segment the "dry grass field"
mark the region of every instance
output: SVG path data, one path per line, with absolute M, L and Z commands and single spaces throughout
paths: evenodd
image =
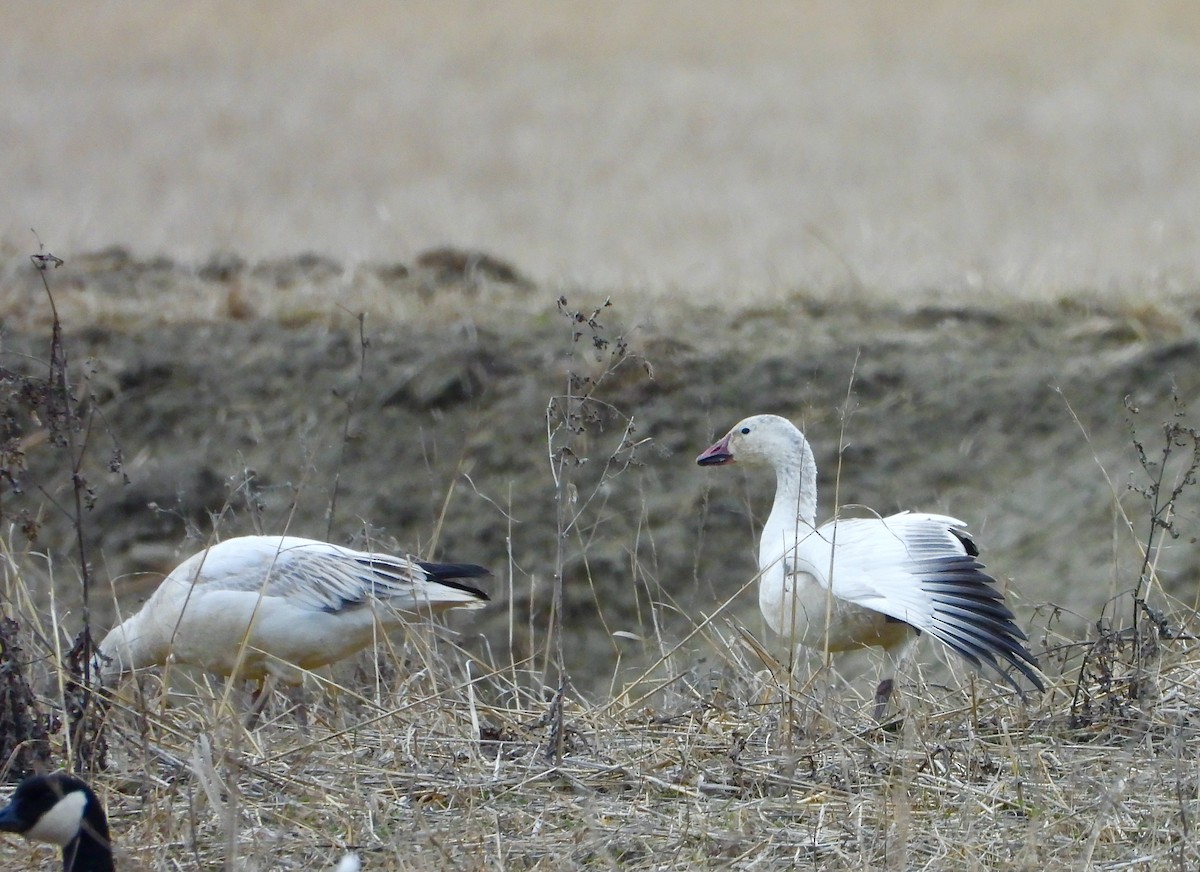
M 1043 299 L 1088 289 L 1115 295 L 1178 294 L 1199 278 L 1200 102 L 1200 10 L 1191 2 L 862 3 L 460 3 L 371 1 L 354 3 L 0 4 L 0 123 L 4 146 L 0 243 L 10 255 L 27 251 L 32 225 L 69 253 L 125 243 L 138 255 L 202 261 L 218 249 L 263 258 L 314 251 L 349 263 L 412 258 L 419 250 L 448 243 L 493 251 L 520 264 L 537 279 L 575 282 L 597 290 L 646 289 L 708 301 L 773 301 L 791 289 Z
M 491 607 L 412 629 L 270 701 L 263 725 L 244 729 L 245 689 L 172 667 L 124 686 L 104 715 L 107 767 L 90 776 L 111 812 L 120 869 L 332 869 L 345 850 L 360 852 L 365 869 L 1194 869 L 1200 862 L 1197 430 L 1189 407 L 1200 388 L 1200 7 L 1186 2 L 1124 3 L 450 3 L 0 4 L 0 191 L 0 522 L 0 630 L 0 741 L 7 750 L 41 719 L 55 766 L 73 759 L 70 647 L 83 625 L 82 578 L 97 633 L 141 601 L 171 566 L 210 538 L 260 531 L 383 543 L 427 557 L 488 564 Z M 1042 662 L 1050 690 L 1024 699 L 923 647 L 891 721 L 870 719 L 871 662 L 796 656 L 763 628 L 753 589 L 754 538 L 767 507 L 762 478 L 696 469 L 693 456 L 740 416 L 764 410 L 790 416 L 810 433 L 822 475 L 821 512 L 922 508 L 968 519 Z M 44 274 L 64 330 L 65 371 L 53 362 L 52 316 L 29 227 L 66 263 Z M 4 838 L 0 868 L 52 868 L 53 851 Z M 558 639 L 572 686 L 559 697 Z M 592 391 L 584 404 L 563 397 L 569 384 Z
M 123 291 L 149 307 L 155 294 L 201 282 L 227 318 L 122 331 L 103 324 L 67 331 L 65 340 L 89 449 L 77 455 L 54 438 L 54 413 L 4 382 L 25 457 L 6 493 L 2 598 L 8 647 L 34 691 L 33 711 L 41 720 L 74 709 L 64 656 L 80 627 L 80 560 L 69 458 L 79 455 L 94 508 L 80 522 L 98 630 L 143 599 L 167 567 L 212 535 L 281 530 L 345 540 L 365 534 L 427 556 L 482 561 L 494 569 L 494 606 L 435 631 L 417 625 L 331 673 L 316 674 L 301 697 L 276 695 L 263 725 L 244 730 L 245 690 L 167 670 L 126 687 L 105 716 L 108 768 L 92 777 L 113 814 L 123 868 L 330 869 L 351 848 L 373 869 L 730 868 L 1189 868 L 1200 860 L 1196 696 L 1200 691 L 1200 647 L 1196 643 L 1194 432 L 1170 395 L 1194 396 L 1200 371 L 1197 315 L 1169 318 L 1157 307 L 886 308 L 794 298 L 806 313 L 802 349 L 786 345 L 778 309 L 742 310 L 721 335 L 711 328 L 721 309 L 679 310 L 673 329 L 628 328 L 618 307 L 599 313 L 597 333 L 556 312 L 544 289 L 417 269 L 387 285 L 416 316 L 409 325 L 369 317 L 363 347 L 354 321 L 297 307 L 279 321 L 252 310 L 271 287 L 295 302 L 283 277 L 334 270 L 304 259 L 202 280 L 170 265 L 140 262 L 113 252 L 47 274 L 63 312 Z M 869 719 L 871 672 L 853 659 L 793 658 L 757 619 L 751 543 L 765 503 L 759 478 L 702 474 L 691 458 L 749 397 L 804 421 L 817 442 L 827 512 L 841 499 L 880 508 L 948 509 L 971 520 L 1049 678 L 1049 692 L 1026 699 L 947 663 L 926 643 L 920 667 L 904 677 L 899 715 L 883 727 Z M 11 280 L 43 314 L 6 336 L 5 366 L 38 382 L 48 370 L 45 291 L 27 268 Z M 568 372 L 602 381 L 582 433 L 564 436 L 561 399 Z M 561 570 L 568 690 L 556 729 L 553 578 Z M 556 490 L 547 458 L 565 444 L 588 461 Z M 5 841 L 0 856 L 7 864 L 52 863 L 49 852 Z M 24 707 L 10 683 L 0 724 L 11 742 Z M 67 730 L 51 732 L 54 763 L 72 758 Z M 556 525 L 556 505 L 579 507 L 565 534 Z M 458 309 L 475 317 L 446 324 L 439 314 Z M 21 533 L 29 518 L 40 522 L 37 543 Z M 1164 421 L 1181 428 L 1165 443 Z

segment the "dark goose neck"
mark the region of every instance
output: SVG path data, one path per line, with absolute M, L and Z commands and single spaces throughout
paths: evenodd
M 114 872 L 114 865 L 107 822 L 103 812 L 98 809 L 94 801 L 90 801 L 84 816 L 79 834 L 63 848 L 63 872 Z

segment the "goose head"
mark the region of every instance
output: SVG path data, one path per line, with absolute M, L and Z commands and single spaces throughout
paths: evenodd
M 132 618 L 110 630 L 98 647 L 92 661 L 92 673 L 98 680 L 101 687 L 112 688 L 124 674 L 131 672 L 140 664 L 130 638 Z
M 788 420 L 780 416 L 763 414 L 749 417 L 739 422 L 723 437 L 700 454 L 695 461 L 702 466 L 728 465 L 734 462 L 777 467 L 796 457 L 802 450 L 805 440 L 800 431 Z
M 0 810 L 0 831 L 18 833 L 31 840 L 57 845 L 63 850 L 64 868 L 68 872 L 109 872 L 113 869 L 107 817 L 99 800 L 85 782 L 74 776 L 60 772 L 27 778 L 16 788 L 7 806 Z

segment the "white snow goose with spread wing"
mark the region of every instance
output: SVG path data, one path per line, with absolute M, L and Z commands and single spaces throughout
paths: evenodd
M 895 662 L 903 662 L 920 633 L 928 633 L 976 667 L 986 664 L 1020 692 L 1022 688 L 1001 663 L 1014 667 L 1040 690 L 1045 690 L 1034 659 L 1000 591 L 977 558 L 979 553 L 963 522 L 947 516 L 906 512 L 882 518 L 837 519 L 818 527 L 815 521 L 817 496 L 815 459 L 807 439 L 789 420 L 772 414 L 746 418 L 696 458 L 699 465 L 712 466 L 737 462 L 772 467 L 778 478 L 774 502 L 761 536 L 759 556 L 759 592 L 761 613 L 774 631 L 809 648 L 834 652 L 874 646 L 885 648 Z M 890 676 L 879 684 L 874 715 L 880 720 L 895 683 Z
M 484 567 L 468 564 L 439 564 L 379 553 L 358 551 L 329 543 L 290 536 L 247 536 L 226 540 L 188 558 L 168 575 L 140 611 L 110 631 L 98 648 L 102 683 L 111 684 L 121 673 L 166 662 L 168 657 L 215 673 L 264 682 L 269 676 L 291 684 L 300 682 L 304 672 L 338 661 L 370 645 L 381 627 L 385 630 L 405 624 L 405 614 L 427 614 L 457 607 L 480 607 L 489 600 L 487 594 L 464 580 L 491 574 Z

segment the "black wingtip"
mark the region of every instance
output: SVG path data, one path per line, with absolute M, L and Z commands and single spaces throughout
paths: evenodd
M 949 532 L 959 540 L 968 556 L 975 558 L 980 556 L 980 552 L 978 547 L 973 538 L 963 529 L 955 527 L 948 527 Z
M 967 553 L 951 558 L 936 558 L 920 562 L 924 588 L 935 604 L 935 626 L 930 628 L 933 635 L 977 667 L 985 665 L 1000 676 L 1024 698 L 1025 691 L 1018 678 L 1006 667 L 1011 667 L 1043 694 L 1046 689 L 1037 660 L 1026 646 L 1027 636 L 1015 622 L 1015 617 L 1003 600 L 994 580 L 974 557 L 977 552 L 972 541 L 961 530 L 950 528 Z
M 485 567 L 477 565 L 461 563 L 446 564 L 417 561 L 417 565 L 431 578 L 440 581 L 451 579 L 484 577 L 491 575 L 491 571 Z
M 491 571 L 485 567 L 473 564 L 445 564 L 417 561 L 417 565 L 432 579 L 445 586 L 459 590 L 472 595 L 484 603 L 490 601 L 488 594 L 482 590 L 458 579 L 478 578 L 492 575 Z
M 446 587 L 456 589 L 472 595 L 481 602 L 490 602 L 490 598 L 488 594 L 482 590 L 471 585 L 449 579 L 438 579 L 438 583 Z

